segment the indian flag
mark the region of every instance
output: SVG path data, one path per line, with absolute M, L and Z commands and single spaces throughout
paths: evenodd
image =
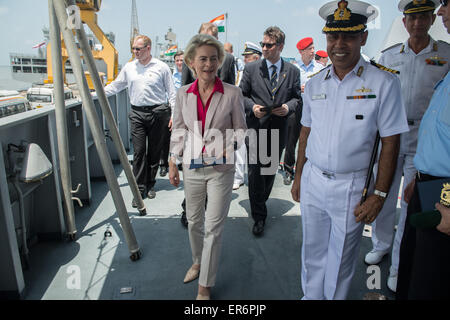
M 209 22 L 214 24 L 218 27 L 218 31 L 221 32 L 225 32 L 225 21 L 226 15 L 224 14 L 220 16 L 219 16 Z
M 166 50 L 164 54 L 166 55 L 164 56 L 172 56 L 176 54 L 177 50 L 177 46 L 176 45 L 171 47 L 167 50 Z

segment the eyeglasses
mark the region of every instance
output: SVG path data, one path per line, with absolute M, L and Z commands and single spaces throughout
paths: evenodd
M 275 43 L 266 43 L 260 42 L 260 44 L 261 48 L 268 47 L 266 48 L 270 49 L 277 44 Z
M 440 0 L 440 4 L 443 6 L 447 6 L 448 4 L 448 0 Z
M 136 47 L 132 47 L 133 52 L 134 51 L 137 51 L 138 52 L 147 47 L 147 46 L 140 48 Z

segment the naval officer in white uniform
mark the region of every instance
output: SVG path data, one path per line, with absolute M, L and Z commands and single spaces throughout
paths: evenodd
M 365 257 L 365 263 L 370 264 L 378 264 L 390 250 L 393 239 L 390 273 L 388 278 L 387 285 L 390 290 L 396 291 L 400 244 L 402 238 L 406 216 L 407 204 L 402 197 L 401 206 L 401 211 L 396 233 L 394 229 L 398 196 L 402 175 L 404 176 L 403 188 L 401 193 L 403 197 L 404 189 L 411 181 L 416 173 L 413 161 L 416 151 L 419 125 L 424 114 L 428 107 L 436 85 L 448 72 L 450 68 L 450 45 L 443 41 L 436 41 L 428 33 L 436 18 L 434 11 L 440 5 L 438 0 L 417 1 L 407 0 L 401 0 L 398 6 L 399 10 L 404 13 L 403 23 L 410 37 L 403 43 L 397 44 L 383 51 L 379 63 L 400 72 L 399 77 L 401 83 L 402 95 L 408 120 L 409 132 L 402 134 L 396 172 L 391 189 L 384 206 L 377 219 L 372 225 L 372 240 L 373 248 Z
M 305 87 L 302 123 L 303 127 L 300 135 L 296 176 L 291 190 L 293 199 L 300 202 L 303 233 L 301 283 L 305 299 L 346 299 L 355 270 L 364 223 L 372 223 L 382 208 L 386 195 L 389 191 L 397 159 L 401 133 L 409 130 L 401 96 L 400 83 L 396 76 L 384 68 L 366 61 L 361 57 L 360 50 L 368 40 L 367 23 L 378 16 L 378 11 L 365 2 L 345 0 L 326 3 L 318 12 L 327 22 L 323 30 L 326 35 L 328 54 L 333 64 L 311 78 Z M 382 142 L 378 174 L 375 185 L 362 206 L 360 201 L 369 167 L 369 162 L 378 131 Z

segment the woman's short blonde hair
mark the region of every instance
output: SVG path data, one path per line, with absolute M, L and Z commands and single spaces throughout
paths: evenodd
M 185 50 L 184 55 L 184 60 L 187 66 L 195 73 L 195 71 L 191 69 L 191 63 L 195 58 L 198 48 L 206 45 L 215 47 L 217 49 L 218 55 L 219 69 L 222 64 L 224 60 L 225 54 L 224 48 L 222 44 L 216 39 L 212 36 L 205 34 L 199 34 L 191 38 Z

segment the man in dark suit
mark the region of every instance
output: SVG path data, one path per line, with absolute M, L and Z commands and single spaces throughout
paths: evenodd
M 219 68 L 218 73 L 219 78 L 224 82 L 234 85 L 235 83 L 235 59 L 233 55 L 227 52 L 223 63 L 221 67 Z M 218 29 L 216 25 L 212 23 L 207 22 L 202 24 L 199 30 L 198 34 L 208 34 L 218 39 Z M 183 64 L 182 75 L 182 86 L 189 84 L 195 81 L 195 79 L 191 71 L 184 62 Z
M 249 159 L 248 172 L 248 184 L 252 218 L 254 219 L 253 233 L 258 237 L 263 233 L 267 214 L 266 202 L 270 195 L 281 155 L 287 139 L 288 117 L 302 106 L 300 83 L 300 73 L 297 67 L 285 62 L 281 58 L 281 53 L 284 47 L 285 35 L 278 27 L 269 27 L 265 32 L 261 43 L 264 59 L 246 65 L 240 85 L 243 93 L 248 130 L 255 129 L 257 142 L 247 141 Z M 260 154 L 260 147 L 268 151 L 267 155 L 272 160 L 268 165 L 261 157 L 265 156 L 265 150 Z M 278 141 L 271 141 L 272 136 L 278 132 Z M 278 154 L 271 154 L 271 150 L 278 150 Z M 267 133 L 267 140 L 262 136 Z M 260 146 L 260 141 L 267 144 Z M 254 148 L 255 144 L 259 147 Z
M 223 82 L 235 85 L 235 59 L 233 55 L 227 52 L 226 52 L 223 64 L 218 71 L 218 76 Z M 218 28 L 215 24 L 207 22 L 201 25 L 198 34 L 207 34 L 212 36 L 218 39 Z M 183 61 L 182 72 L 181 86 L 193 83 L 195 79 L 192 72 Z M 182 203 L 183 210 L 181 216 L 181 222 L 183 226 L 187 227 L 188 223 L 186 216 L 186 211 L 185 198 Z

